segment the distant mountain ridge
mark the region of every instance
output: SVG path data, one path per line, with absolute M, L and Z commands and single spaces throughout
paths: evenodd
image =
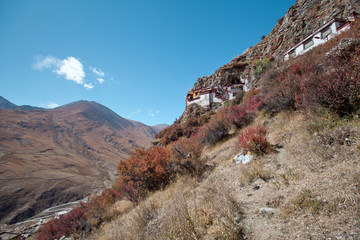
M 0 223 L 15 223 L 26 219 L 51 206 L 80 199 L 92 193 L 101 191 L 104 187 L 109 187 L 117 178 L 116 167 L 121 160 L 126 160 L 130 153 L 136 148 L 150 146 L 152 141 L 158 130 L 141 123 L 127 120 L 99 103 L 87 101 L 78 101 L 52 109 L 29 108 L 25 110 L 16 106 L 4 98 L 0 98 L 1 102 L 0 117 L 0 187 L 1 191 L 0 198 Z
M 6 99 L 4 97 L 0 96 L 0 109 L 12 109 L 29 110 L 39 110 L 44 109 L 44 108 L 29 106 L 31 105 L 22 105 L 18 106 L 18 105 L 12 103 Z

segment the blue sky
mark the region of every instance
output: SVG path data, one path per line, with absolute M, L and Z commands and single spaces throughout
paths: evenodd
M 44 107 L 54 107 L 80 100 L 96 101 L 106 106 L 121 116 L 152 125 L 163 123 L 170 124 L 181 115 L 185 107 L 185 95 L 199 77 L 212 74 L 215 70 L 260 41 L 262 34 L 266 36 L 296 0 L 115 0 L 0 0 L 0 95 L 18 105 L 30 105 Z

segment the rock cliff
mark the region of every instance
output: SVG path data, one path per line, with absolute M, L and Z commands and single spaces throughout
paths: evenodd
M 233 59 L 228 63 L 216 70 L 214 74 L 198 78 L 193 88 L 206 87 L 220 85 L 239 83 L 246 83 L 249 88 L 256 86 L 258 80 L 254 71 L 253 63 L 255 59 L 261 59 L 267 57 L 271 57 L 276 61 L 282 61 L 284 52 L 299 42 L 319 28 L 323 23 L 328 21 L 335 17 L 347 19 L 351 13 L 355 12 L 360 13 L 360 0 L 297 0 L 295 4 L 288 10 L 284 17 L 279 19 L 272 31 L 260 42 L 254 46 L 249 48 L 243 53 Z

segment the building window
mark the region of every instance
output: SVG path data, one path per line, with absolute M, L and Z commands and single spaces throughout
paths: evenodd
M 308 49 L 309 48 L 314 45 L 314 43 L 312 39 L 308 40 L 308 41 L 304 43 L 304 50 Z
M 289 52 L 289 57 L 295 57 L 296 55 L 296 54 L 295 50 L 293 50 Z
M 329 28 L 328 26 L 328 28 L 324 30 L 321 34 L 322 35 L 322 39 L 324 39 L 332 33 L 330 26 Z

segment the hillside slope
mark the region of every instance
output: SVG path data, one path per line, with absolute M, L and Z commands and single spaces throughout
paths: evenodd
M 66 232 L 61 229 L 51 234 L 52 227 L 58 224 L 66 225 L 69 221 L 65 218 L 45 224 L 35 237 L 53 235 L 53 237 L 87 235 L 87 239 L 264 239 L 359 239 L 360 233 L 359 219 L 360 185 L 359 165 L 360 153 L 360 124 L 359 120 L 360 104 L 360 60 L 360 20 L 351 24 L 351 30 L 343 33 L 312 51 L 288 61 L 275 64 L 261 76 L 262 88 L 249 91 L 217 111 L 207 111 L 194 104 L 187 109 L 190 113 L 159 134 L 158 145 L 151 149 L 134 154 L 126 163 L 120 165 L 118 169 L 122 173 L 116 186 L 110 189 L 104 194 L 78 211 L 87 211 L 87 215 L 77 215 L 83 222 L 76 229 Z M 320 11 L 332 18 L 338 9 L 346 15 L 360 1 L 298 0 L 280 22 L 278 27 L 297 12 L 294 25 L 288 24 L 295 31 L 287 37 L 294 40 L 299 33 L 301 36 L 304 26 L 300 24 L 310 16 L 317 18 L 307 20 L 320 22 Z M 214 75 L 200 79 L 196 84 L 211 86 L 239 80 L 242 75 L 254 71 L 251 56 L 259 54 L 259 47 L 254 47 L 229 65 L 217 71 Z
M 126 159 L 132 150 L 150 144 L 157 131 L 143 124 L 131 122 L 119 116 L 109 109 L 95 102 L 80 101 L 50 110 L 33 110 L 29 111 L 0 109 L 0 205 L 0 222 L 5 223 L 14 223 L 28 218 L 51 206 L 83 198 L 91 193 L 100 191 L 103 187 L 109 187 L 116 179 L 117 174 L 116 167 L 120 160 Z
M 254 71 L 253 62 L 255 58 L 259 59 L 267 57 L 272 57 L 277 61 L 283 61 L 284 52 L 298 43 L 316 30 L 325 22 L 335 17 L 347 19 L 351 13 L 356 12 L 360 13 L 360 0 L 297 0 L 295 4 L 289 9 L 285 16 L 279 19 L 278 22 L 269 34 L 260 42 L 254 46 L 249 48 L 243 53 L 233 59 L 228 63 L 216 70 L 214 74 L 197 79 L 194 88 L 231 84 L 244 82 L 250 88 L 257 84 L 258 79 Z
M 323 121 L 319 118 L 309 119 L 301 113 L 291 114 L 283 113 L 273 118 L 258 118 L 253 125 L 261 123 L 267 126 L 269 139 L 272 145 L 277 146 L 276 151 L 269 155 L 254 158 L 247 164 L 237 163 L 232 159 L 240 151 L 236 136 L 205 150 L 202 157 L 209 159 L 208 165 L 215 167 L 200 180 L 189 177 L 180 178 L 166 189 L 155 193 L 135 207 L 123 200 L 115 204 L 112 211 L 123 212 L 109 223 L 105 223 L 86 238 L 90 240 L 101 239 L 189 239 L 192 235 L 200 239 L 251 239 L 258 240 L 289 239 L 358 239 L 360 232 L 358 206 L 360 198 L 360 174 L 358 169 L 360 156 L 359 143 L 360 123 L 356 121 L 343 125 L 335 130 L 327 130 L 316 135 L 310 133 L 308 129 L 313 120 Z M 349 139 L 340 138 L 334 143 L 327 141 L 341 133 Z

